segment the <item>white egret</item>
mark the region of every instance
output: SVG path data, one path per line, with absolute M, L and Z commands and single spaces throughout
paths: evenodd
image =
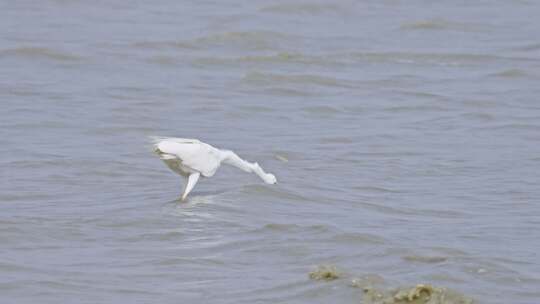
M 256 163 L 251 163 L 242 159 L 232 151 L 228 150 L 221 150 L 195 139 L 173 138 L 154 138 L 154 151 L 160 157 L 171 170 L 187 178 L 187 182 L 183 193 L 181 199 L 185 200 L 201 176 L 205 177 L 209 177 L 213 176 L 222 163 L 231 165 L 249 173 L 256 173 L 266 184 L 274 184 L 277 182 L 276 177 L 272 174 L 264 172 L 262 168 Z

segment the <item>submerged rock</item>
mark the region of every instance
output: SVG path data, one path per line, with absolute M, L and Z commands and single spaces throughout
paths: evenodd
M 337 279 L 341 276 L 339 272 L 335 266 L 327 265 L 319 265 L 316 270 L 313 271 L 309 273 L 309 277 L 312 279 L 317 280 L 322 280 L 329 281 Z

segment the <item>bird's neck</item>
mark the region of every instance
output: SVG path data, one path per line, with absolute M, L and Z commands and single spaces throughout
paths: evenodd
M 267 179 L 267 173 L 257 164 L 259 163 L 254 163 L 253 166 L 253 172 L 257 174 L 263 181 L 266 181 Z

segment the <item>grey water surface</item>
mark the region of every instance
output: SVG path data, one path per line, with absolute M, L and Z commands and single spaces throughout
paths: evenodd
M 349 286 L 350 278 L 368 276 L 379 278 L 389 287 L 426 283 L 455 290 L 482 303 L 534 303 L 540 300 L 540 2 L 531 0 L 457 1 L 171 1 L 68 1 L 4 1 L 0 1 L 0 303 L 361 303 L 362 290 Z M 279 177 L 276 186 L 263 184 L 256 176 L 223 166 L 213 178 L 200 181 L 187 203 L 178 202 L 183 182 L 153 155 L 147 137 L 153 135 L 197 138 L 221 148 L 231 149 Z M 345 276 L 333 282 L 310 281 L 308 274 L 317 264 L 337 266 Z

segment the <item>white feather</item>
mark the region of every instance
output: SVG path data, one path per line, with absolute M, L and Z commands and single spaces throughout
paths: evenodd
M 183 166 L 187 167 L 188 171 L 195 171 L 200 172 L 203 176 L 208 177 L 213 176 L 219 167 L 221 162 L 219 150 L 207 144 L 201 142 L 195 139 L 171 138 L 164 138 L 155 144 L 155 147 L 163 160 L 170 160 L 176 158 L 181 164 Z M 192 172 L 184 172 L 188 174 Z

